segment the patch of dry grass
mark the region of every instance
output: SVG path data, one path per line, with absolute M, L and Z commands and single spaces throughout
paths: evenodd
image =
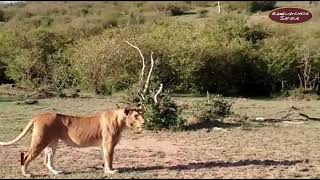
M 31 163 L 30 170 L 40 178 L 167 178 L 298 178 L 319 178 L 320 158 L 318 151 L 320 147 L 318 141 L 320 137 L 319 133 L 320 123 L 316 122 L 309 122 L 298 125 L 281 123 L 266 125 L 258 127 L 252 126 L 249 131 L 240 127 L 228 129 L 228 131 L 210 130 L 212 131 L 201 130 L 181 132 L 150 132 L 146 131 L 141 134 L 134 134 L 130 131 L 126 131 L 122 140 L 116 148 L 114 167 L 120 169 L 120 173 L 113 175 L 103 175 L 102 160 L 100 154 L 100 148 L 86 148 L 80 149 L 68 147 L 61 143 L 57 152 L 56 165 L 59 169 L 64 169 L 68 174 L 52 176 L 43 164 L 43 153 Z M 0 141 L 9 140 L 17 136 L 28 120 L 36 114 L 47 111 L 55 111 L 75 115 L 90 115 L 110 107 L 114 107 L 118 97 L 109 97 L 107 98 L 94 98 L 62 99 L 58 98 L 46 99 L 40 99 L 38 105 L 18 105 L 13 101 L 4 100 L 0 102 Z M 311 116 L 318 116 L 319 112 L 320 101 L 259 100 L 236 98 L 233 110 L 237 113 L 251 117 L 262 116 L 279 117 L 282 111 L 286 111 L 292 106 L 298 107 Z M 26 151 L 30 140 L 30 133 L 22 141 L 12 146 L 0 148 L 0 178 L 22 178 L 19 166 L 19 155 L 21 151 Z M 188 110 L 201 97 L 174 97 L 179 105 L 188 105 Z

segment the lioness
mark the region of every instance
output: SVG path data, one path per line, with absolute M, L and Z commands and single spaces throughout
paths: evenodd
M 28 151 L 24 157 L 22 154 L 21 168 L 22 174 L 28 177 L 32 177 L 32 174 L 28 173 L 27 168 L 30 162 L 35 158 L 44 150 L 45 154 L 44 163 L 51 172 L 56 175 L 62 172 L 54 168 L 53 160 L 58 144 L 59 139 L 68 145 L 76 147 L 102 146 L 104 162 L 104 173 L 113 173 L 117 171 L 112 168 L 114 149 L 119 140 L 121 132 L 126 128 L 137 128 L 141 131 L 144 123 L 143 112 L 142 108 L 123 108 L 125 109 L 111 110 L 102 112 L 95 116 L 89 117 L 79 117 L 66 115 L 55 113 L 47 113 L 41 114 L 33 118 L 26 126 L 21 134 L 17 138 L 10 142 L 0 142 L 0 145 L 10 145 L 15 143 L 25 136 L 29 129 L 33 126 L 32 140 Z

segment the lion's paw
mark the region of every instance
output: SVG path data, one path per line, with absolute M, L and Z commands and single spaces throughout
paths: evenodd
M 110 174 L 114 174 L 118 172 L 118 170 L 106 170 L 105 173 Z

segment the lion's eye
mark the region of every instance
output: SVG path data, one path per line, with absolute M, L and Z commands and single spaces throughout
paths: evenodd
M 135 118 L 138 118 L 138 115 L 136 113 Z

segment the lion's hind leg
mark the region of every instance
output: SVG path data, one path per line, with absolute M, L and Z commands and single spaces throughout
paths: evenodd
M 28 151 L 24 157 L 23 158 L 23 162 L 21 167 L 22 173 L 23 175 L 27 177 L 31 177 L 33 175 L 27 172 L 29 171 L 27 169 L 30 162 L 34 159 L 44 150 L 47 145 L 46 143 L 42 142 L 41 141 L 39 138 L 32 138 L 32 141 Z

